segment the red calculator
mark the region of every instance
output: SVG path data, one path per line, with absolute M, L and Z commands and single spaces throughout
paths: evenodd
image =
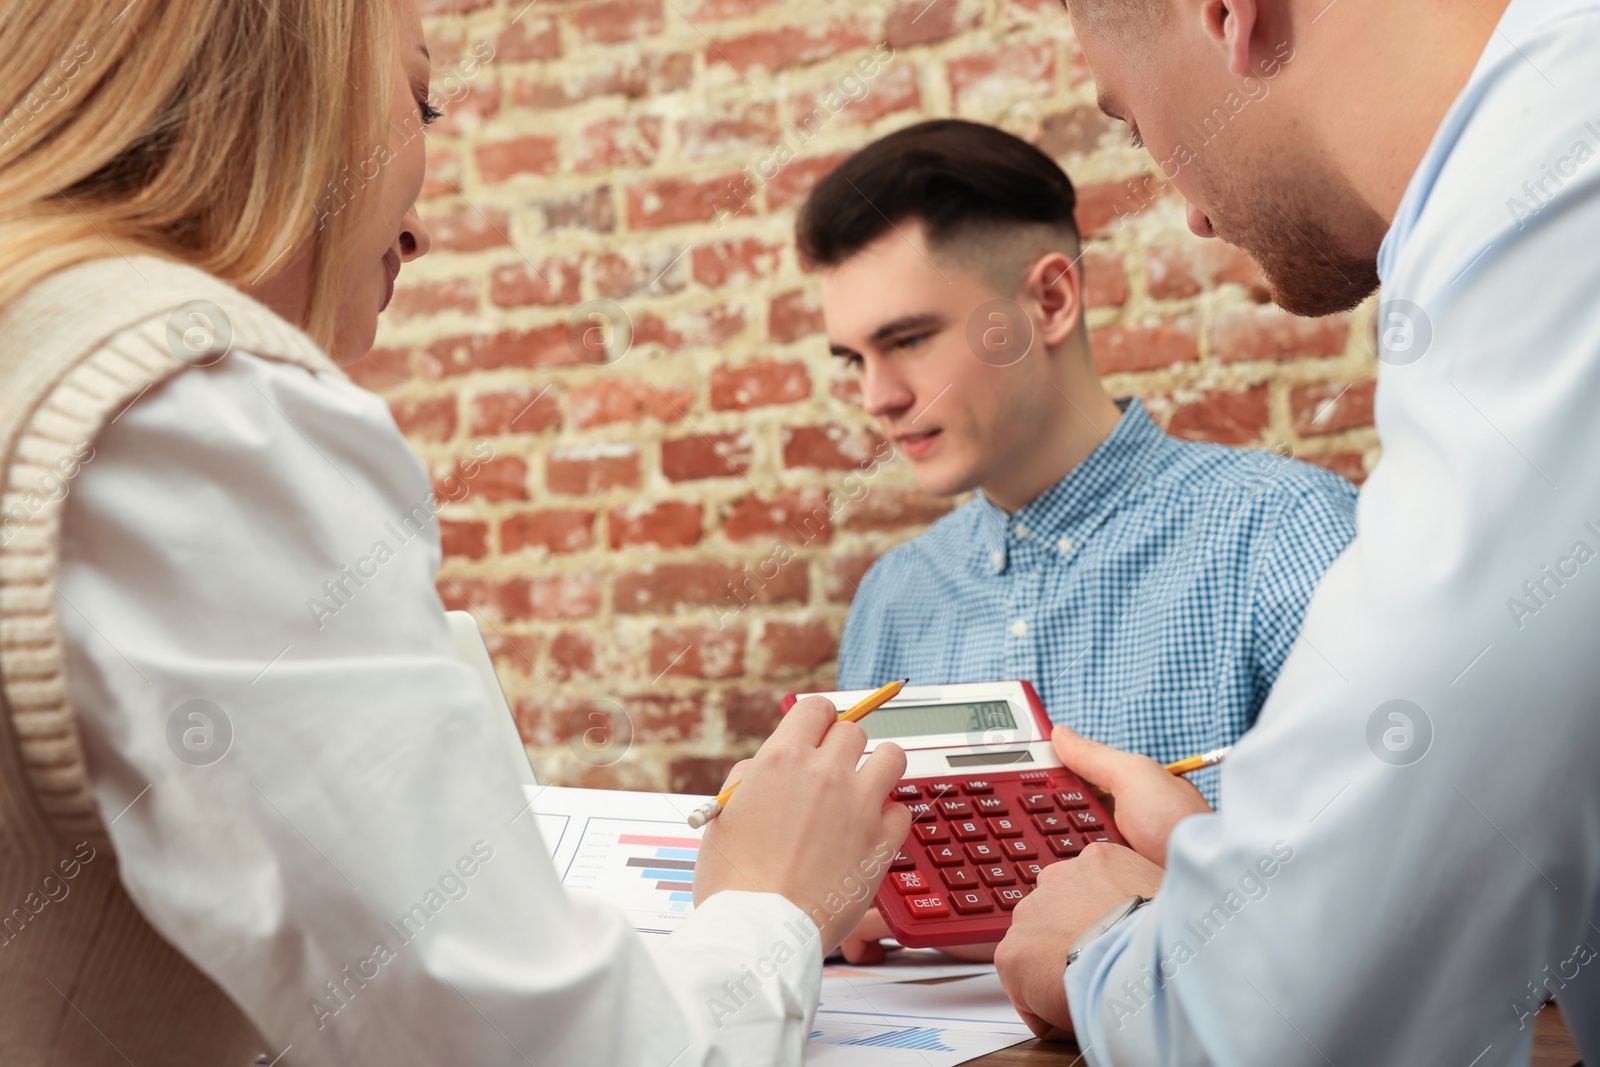
M 894 699 L 862 720 L 870 752 L 879 742 L 892 741 L 907 751 L 908 770 L 892 796 L 913 812 L 912 828 L 877 893 L 875 904 L 897 940 L 910 948 L 999 942 L 1008 930 L 1011 910 L 1031 892 L 1043 866 L 1077 855 L 1092 841 L 1126 844 L 1094 793 L 1058 760 L 1048 739 L 1052 725 L 1033 687 L 1026 681 L 906 687 Z M 801 697 L 821 694 L 843 710 L 868 695 L 870 690 L 788 695 L 782 704 L 785 712 Z

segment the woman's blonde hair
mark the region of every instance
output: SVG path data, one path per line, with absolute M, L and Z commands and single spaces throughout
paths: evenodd
M 345 211 L 338 186 L 385 145 L 393 59 L 393 10 L 385 0 L 132 0 L 8 0 L 0 30 L 0 267 L 0 308 L 48 275 L 76 263 L 119 253 L 146 252 L 190 264 L 238 287 L 261 284 L 302 254 L 310 256 L 310 290 L 303 328 L 325 348 L 332 342 L 340 284 L 355 233 L 376 196 L 367 194 Z

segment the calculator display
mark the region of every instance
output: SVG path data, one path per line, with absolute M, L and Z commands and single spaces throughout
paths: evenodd
M 1014 730 L 1017 725 L 1008 700 L 969 703 L 887 706 L 874 711 L 860 722 L 869 740 L 903 737 L 946 734 L 969 734 L 980 735 L 992 730 Z

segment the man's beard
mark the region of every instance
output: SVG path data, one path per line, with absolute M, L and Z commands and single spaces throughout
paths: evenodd
M 1278 181 L 1268 188 L 1268 169 L 1254 166 L 1226 175 L 1223 187 L 1207 189 L 1207 199 L 1216 213 L 1209 218 L 1218 237 L 1246 251 L 1261 269 L 1275 303 L 1292 314 L 1309 317 L 1325 316 L 1354 308 L 1379 287 L 1375 258 L 1386 228 L 1380 217 L 1330 188 L 1310 191 L 1326 182 Z M 1233 173 L 1262 175 L 1258 178 L 1233 177 Z M 1335 233 L 1330 220 L 1338 220 L 1340 232 Z

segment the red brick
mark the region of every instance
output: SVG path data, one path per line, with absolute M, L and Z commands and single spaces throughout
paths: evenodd
M 1195 401 L 1176 407 L 1167 425 L 1168 432 L 1182 438 L 1234 445 L 1257 443 L 1269 422 L 1267 385 L 1259 385 L 1244 390 L 1212 390 Z
M 1069 111 L 1052 114 L 1044 117 L 1036 144 L 1044 153 L 1058 159 L 1089 154 L 1095 151 L 1101 142 L 1111 131 L 1113 123 L 1097 106 L 1082 105 Z
M 631 227 L 642 229 L 712 220 L 716 215 L 716 203 L 719 197 L 726 198 L 726 190 L 743 183 L 743 176 L 733 173 L 710 178 L 675 178 L 651 179 L 629 187 L 626 191 L 627 217 Z
M 561 427 L 562 422 L 559 399 L 553 386 L 536 389 L 530 387 L 480 394 L 473 399 L 470 433 L 475 436 L 492 436 L 508 434 L 536 434 Z
M 441 79 L 449 88 L 442 107 L 442 116 L 430 131 L 430 136 L 442 139 L 474 135 L 497 116 L 500 110 L 502 95 L 498 85 L 480 81 L 467 83 L 459 76 L 447 73 Z
M 368 390 L 378 391 L 396 386 L 412 378 L 410 350 L 401 348 L 382 347 L 373 349 L 362 359 L 343 368 L 355 383 Z
M 769 336 L 773 341 L 786 344 L 825 332 L 825 323 L 820 301 L 812 289 L 802 289 L 783 293 L 773 298 L 769 304 L 768 319 Z
M 860 585 L 870 567 L 880 557 L 881 553 L 867 553 L 843 556 L 830 554 L 825 565 L 825 593 L 828 600 L 834 603 L 849 603 L 853 600 Z
M 1122 373 L 1155 370 L 1179 364 L 1196 362 L 1200 358 L 1197 328 L 1193 319 L 1184 318 L 1164 322 L 1151 326 L 1123 325 L 1092 331 L 1090 343 L 1096 369 L 1102 374 Z
M 744 657 L 747 634 L 743 627 L 695 626 L 659 627 L 652 631 L 648 667 L 653 683 L 664 677 L 688 677 L 704 679 L 722 679 L 740 677 L 744 672 Z
M 1376 382 L 1370 380 L 1356 383 L 1321 382 L 1296 386 L 1290 390 L 1289 403 L 1295 432 L 1303 436 L 1329 435 L 1373 425 L 1373 416 Z
M 568 629 L 560 632 L 551 639 L 546 660 L 545 675 L 553 682 L 559 683 L 577 680 L 594 680 L 600 676 L 596 669 L 597 653 L 595 642 L 589 635 Z
M 521 18 L 503 30 L 496 41 L 495 60 L 503 63 L 553 59 L 561 55 L 561 46 L 558 19 L 553 16 L 539 18 L 525 13 Z
M 986 52 L 951 60 L 946 66 L 952 104 L 958 111 L 986 107 L 1022 95 L 1034 96 L 1052 93 L 1057 83 L 1056 46 L 1052 39 L 1038 42 L 1010 44 Z
M 1215 357 L 1224 362 L 1263 360 L 1282 360 L 1300 357 L 1328 357 L 1343 354 L 1349 334 L 1349 319 L 1343 315 L 1314 319 L 1300 318 L 1270 304 L 1251 308 L 1236 308 L 1220 312 L 1211 332 Z
M 849 50 L 868 46 L 869 41 L 863 25 L 853 20 L 833 19 L 824 24 L 800 24 L 760 30 L 742 36 L 726 38 L 714 42 L 705 54 L 707 68 L 729 64 L 742 74 L 756 67 L 776 71 L 833 57 Z
M 641 694 L 623 697 L 622 707 L 632 725 L 633 739 L 636 743 L 677 742 L 690 740 L 702 732 L 705 718 L 704 699 L 697 694 L 674 695 L 670 694 Z
M 561 108 L 597 97 L 621 96 L 633 99 L 656 98 L 691 86 L 694 73 L 694 56 L 687 53 L 650 53 L 645 55 L 620 58 L 601 66 L 574 67 L 552 76 L 544 76 L 522 79 L 512 84 L 512 99 L 515 104 L 537 111 Z
M 786 692 L 777 689 L 761 690 L 727 690 L 724 699 L 724 718 L 728 734 L 734 738 L 763 741 L 770 735 L 782 718 L 782 700 Z
M 795 560 L 786 561 L 774 556 L 746 566 L 709 562 L 663 564 L 616 575 L 613 587 L 614 610 L 623 613 L 671 613 L 681 607 L 716 607 L 725 612 L 735 611 L 748 603 L 764 604 L 806 601 L 809 585 L 805 563 Z
M 647 292 L 651 295 L 681 291 L 687 285 L 688 259 L 682 248 L 633 248 L 618 252 L 602 252 L 595 254 L 592 261 L 597 293 L 602 298 L 620 300 Z
M 655 162 L 660 149 L 663 123 L 658 116 L 643 116 L 633 118 L 615 117 L 593 123 L 579 132 L 577 149 L 572 168 L 578 172 L 644 167 Z
M 482 145 L 475 150 L 480 176 L 485 183 L 496 184 L 522 174 L 551 174 L 558 167 L 558 142 L 553 137 L 527 136 L 510 140 Z
M 887 43 L 896 49 L 943 40 L 975 28 L 979 23 L 983 8 L 975 4 L 960 4 L 955 0 L 941 0 L 935 3 L 928 0 L 906 0 L 890 9 L 886 18 L 884 37 Z
M 695 248 L 691 254 L 692 275 L 700 284 L 713 288 L 719 288 L 731 282 L 747 282 L 772 276 L 779 270 L 784 244 L 771 243 L 752 238 L 743 238 L 716 242 Z
M 528 214 L 539 218 L 546 233 L 568 229 L 579 229 L 602 233 L 610 233 L 616 229 L 616 206 L 610 185 L 588 190 L 534 199 L 527 203 Z
M 686 756 L 673 759 L 669 771 L 668 791 L 696 795 L 713 795 L 720 790 L 729 773 L 739 758 L 732 756 Z
M 671 351 L 721 345 L 739 333 L 745 325 L 744 313 L 739 307 L 727 305 L 717 305 L 707 308 L 693 308 L 676 311 L 669 320 L 655 314 L 640 315 L 634 322 L 633 345 L 660 344 Z
M 596 616 L 600 605 L 600 581 L 594 574 L 574 574 L 530 579 L 522 578 L 498 581 L 441 577 L 438 584 L 439 594 L 448 610 L 469 610 L 493 621 L 581 619 Z
M 859 371 L 844 367 L 841 362 L 829 382 L 829 395 L 835 399 L 846 403 L 859 406 L 862 402 L 862 389 Z
M 1120 306 L 1126 303 L 1128 295 L 1128 286 L 1126 270 L 1121 255 L 1110 253 L 1088 252 L 1082 256 L 1080 264 L 1084 280 L 1084 302 L 1088 308 Z
M 678 124 L 680 148 L 683 158 L 697 161 L 733 157 L 743 157 L 772 148 L 780 136 L 775 105 L 768 101 L 741 100 L 735 105 L 721 107 L 680 120 Z
M 873 486 L 863 498 L 842 508 L 838 516 L 846 528 L 856 533 L 920 528 L 930 524 L 949 512 L 955 505 L 950 501 L 929 496 L 917 490 L 890 486 Z
M 820 620 L 799 622 L 769 621 L 764 625 L 760 645 L 766 656 L 766 676 L 779 677 L 788 674 L 813 671 L 834 658 L 838 648 L 838 641 L 828 624 Z
M 450 440 L 455 434 L 457 426 L 457 403 L 454 395 L 421 399 L 391 401 L 390 406 L 394 419 L 401 432 L 414 441 L 441 443 Z
M 483 9 L 491 4 L 493 0 L 419 0 L 418 9 L 423 16 L 458 14 Z
M 752 460 L 752 443 L 747 432 L 708 435 L 697 433 L 691 436 L 663 441 L 661 448 L 661 463 L 664 476 L 674 482 L 741 475 L 748 471 Z
M 424 220 L 430 234 L 433 249 L 443 251 L 470 252 L 510 245 L 510 222 L 506 213 L 496 209 L 482 211 L 469 207 L 446 213 L 430 214 Z
M 478 310 L 479 299 L 478 284 L 474 279 L 462 278 L 439 282 L 427 282 L 397 288 L 386 313 L 392 318 L 399 320 L 435 315 L 448 311 L 458 311 L 471 314 Z
M 732 506 L 723 523 L 723 535 L 734 542 L 757 541 L 766 543 L 781 541 L 797 545 L 826 544 L 832 540 L 832 512 L 831 493 L 822 489 L 786 490 L 774 497 L 766 498 L 753 494 L 745 497 Z
M 911 64 L 898 64 L 887 69 L 881 68 L 870 80 L 857 77 L 857 82 L 866 86 L 866 93 L 853 99 L 840 88 L 838 80 L 830 80 L 822 89 L 797 96 L 790 122 L 798 132 L 814 135 L 827 125 L 852 126 L 870 124 L 896 112 L 921 111 L 922 103 L 918 69 Z M 924 0 L 919 0 L 919 6 L 925 6 Z
M 1128 179 L 1077 188 L 1076 222 L 1081 233 L 1086 240 L 1114 233 L 1120 220 L 1142 213 L 1170 191 L 1170 186 L 1155 175 L 1147 172 Z
M 1358 452 L 1336 452 L 1332 453 L 1299 454 L 1298 458 L 1331 471 L 1357 485 L 1363 484 L 1368 476 L 1363 455 Z
M 537 663 L 540 655 L 541 639 L 536 634 L 510 633 L 496 628 L 485 631 L 484 637 L 497 673 L 502 676 L 512 673 L 525 677 L 535 677 L 538 672 Z
M 663 27 L 663 14 L 660 0 L 589 0 L 568 11 L 567 16 L 581 41 L 607 43 L 622 42 L 660 33 Z
M 618 488 L 638 488 L 641 477 L 640 449 L 636 443 L 576 446 L 553 451 L 546 457 L 546 487 L 553 493 L 591 495 Z
M 568 306 L 578 304 L 580 297 L 582 260 L 577 256 L 549 257 L 537 265 L 524 261 L 495 268 L 490 277 L 490 296 L 493 303 L 501 307 L 540 306 Z
M 832 171 L 849 156 L 845 152 L 796 160 L 786 165 L 767 183 L 766 192 L 768 207 L 774 212 L 797 206 L 809 195 L 815 184 Z
M 609 542 L 612 550 L 631 545 L 655 545 L 661 547 L 690 547 L 701 539 L 703 524 L 703 505 L 679 502 L 664 502 L 653 504 L 637 504 L 610 512 L 608 520 Z
M 581 428 L 624 422 L 633 423 L 649 418 L 666 423 L 678 422 L 685 418 L 693 400 L 693 392 L 680 386 L 670 385 L 663 387 L 631 378 L 575 384 L 569 392 L 569 406 L 574 424 Z
M 481 560 L 487 553 L 487 526 L 484 522 L 440 520 L 440 532 L 444 557 L 455 557 Z
M 881 437 L 870 431 L 854 429 L 839 425 L 794 427 L 783 431 L 783 446 L 784 466 L 788 468 L 809 468 L 846 471 L 866 469 L 877 459 L 885 459 L 892 454 L 889 444 Z
M 505 518 L 500 525 L 500 544 L 502 553 L 511 554 L 531 547 L 542 549 L 551 554 L 579 551 L 593 546 L 595 513 L 591 511 L 567 509 L 515 513 Z
M 811 396 L 811 380 L 804 363 L 772 360 L 756 360 L 736 366 L 719 366 L 713 370 L 710 381 L 710 403 L 713 411 L 746 410 L 757 407 L 794 403 Z
M 1220 240 L 1197 240 L 1163 246 L 1150 250 L 1146 264 L 1146 278 L 1151 297 L 1158 300 L 1187 298 L 1226 283 L 1240 284 L 1258 294 L 1265 295 L 1264 281 L 1256 264 L 1245 252 Z
M 429 146 L 424 183 L 418 198 L 424 200 L 459 193 L 463 184 L 460 155 L 455 150 L 435 144 Z
M 566 324 L 558 324 L 525 331 L 504 331 L 495 334 L 452 337 L 435 342 L 426 351 L 432 376 L 450 376 L 511 367 L 570 366 L 582 363 L 568 344 Z
M 686 2 L 675 0 L 676 5 L 693 24 L 698 25 L 704 21 L 721 21 L 753 15 L 771 6 L 777 0 L 697 0 L 697 2 Z
M 442 501 L 461 496 L 459 486 L 464 483 L 469 487 L 470 494 L 489 501 L 518 500 L 528 499 L 526 462 L 518 457 L 494 457 L 478 464 L 477 469 L 469 475 L 463 461 L 438 480 L 437 494 Z

